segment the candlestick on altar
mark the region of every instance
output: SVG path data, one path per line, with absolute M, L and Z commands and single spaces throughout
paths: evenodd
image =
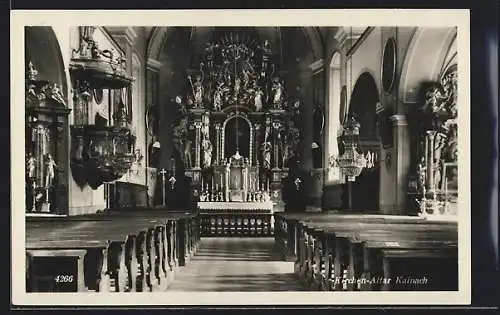
M 33 200 L 32 211 L 35 212 L 36 210 L 36 184 L 33 180 L 32 187 Z
M 164 169 L 161 169 L 160 173 L 162 176 L 162 183 L 163 193 L 162 200 L 162 204 L 165 208 L 166 204 L 166 191 L 165 178 L 165 174 L 168 172 Z

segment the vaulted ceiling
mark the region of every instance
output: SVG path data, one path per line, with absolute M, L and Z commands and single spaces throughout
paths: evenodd
M 188 49 L 184 53 L 188 55 L 191 63 L 202 53 L 208 42 L 216 42 L 225 37 L 231 36 L 238 37 L 238 40 L 251 45 L 262 45 L 263 41 L 268 41 L 275 57 L 277 63 L 288 67 L 292 64 L 296 64 L 302 62 L 311 62 L 323 58 L 324 50 L 324 46 L 321 33 L 319 27 L 167 27 L 155 27 L 149 29 L 151 35 L 148 47 L 148 54 L 150 58 L 158 59 L 161 53 L 172 48 L 174 46 L 181 46 Z

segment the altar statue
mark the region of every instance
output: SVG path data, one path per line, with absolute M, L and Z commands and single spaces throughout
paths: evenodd
M 203 158 L 203 164 L 204 168 L 207 168 L 211 166 L 212 156 L 212 145 L 209 139 L 204 139 L 203 141 L 202 139 Z
M 417 165 L 418 185 L 419 190 L 423 191 L 425 189 L 426 171 L 425 159 L 424 156 L 422 156 L 420 161 Z
M 188 139 L 184 142 L 183 159 L 184 157 L 185 167 L 187 168 L 191 168 L 192 166 L 191 154 L 192 148 L 191 150 L 192 145 L 192 141 Z
M 195 82 L 192 81 L 192 78 L 189 74 L 188 79 L 192 88 L 194 106 L 196 107 L 200 107 L 202 105 L 203 101 L 203 95 L 204 91 L 203 86 L 203 79 L 201 75 L 197 75 L 195 78 Z
M 270 169 L 271 167 L 271 156 L 272 146 L 270 142 L 264 142 L 265 143 L 262 143 L 263 158 L 262 156 L 263 163 L 263 167 L 266 169 Z
M 291 151 L 291 147 L 287 140 L 285 138 L 282 143 L 282 168 L 285 168 L 286 164 L 288 161 Z
M 257 112 L 259 112 L 262 110 L 263 104 L 263 100 L 264 94 L 261 88 L 257 86 L 257 90 L 255 92 L 254 101 L 254 105 L 256 109 Z
M 237 99 L 237 97 L 238 97 L 240 93 L 241 83 L 241 79 L 238 77 L 236 77 L 234 85 L 234 98 Z
M 272 86 L 273 96 L 273 105 L 275 109 L 281 109 L 284 97 L 284 88 L 282 83 L 279 78 L 275 78 L 273 82 L 273 88 Z
M 55 169 L 57 166 L 51 154 L 49 152 L 46 156 L 47 161 L 46 162 L 46 170 L 45 187 L 47 188 L 51 186 L 53 182 L 55 175 Z
M 449 162 L 457 162 L 458 155 L 457 146 L 457 129 L 455 125 L 452 129 L 451 127 L 449 132 L 446 146 L 446 153 L 447 151 L 446 157 L 446 161 Z
M 271 123 L 271 119 L 270 117 L 266 117 L 265 125 L 264 142 L 268 142 L 269 139 L 271 135 L 272 130 Z
M 221 111 L 222 107 L 222 96 L 224 91 L 223 87 L 224 83 L 222 82 L 220 82 L 216 89 L 214 93 L 213 103 L 213 107 L 214 111 Z
M 206 139 L 209 140 L 210 138 L 210 120 L 208 114 L 206 114 L 202 116 L 202 125 L 201 129 L 202 139 Z

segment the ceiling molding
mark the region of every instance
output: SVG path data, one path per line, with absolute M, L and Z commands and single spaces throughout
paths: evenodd
M 133 28 L 134 27 L 105 27 L 108 31 L 114 38 L 119 39 L 123 41 L 123 40 L 130 46 L 134 46 L 136 38 L 138 36 L 136 32 Z
M 344 27 L 339 27 L 334 35 L 334 38 L 339 44 L 341 48 L 345 43 L 346 38 L 347 40 L 347 34 Z
M 350 41 L 352 46 L 354 47 L 361 38 L 370 28 L 371 27 L 352 27 L 347 26 L 343 27 L 339 27 L 334 35 L 335 40 L 339 43 L 340 47 L 344 47 L 347 43 L 349 41 Z
M 349 34 L 347 39 L 350 40 L 352 44 L 350 49 L 348 50 L 346 55 L 349 57 L 352 56 L 357 49 L 366 39 L 369 35 L 375 28 L 376 27 L 366 27 L 368 28 L 364 28 L 363 27 L 364 31 L 360 33 L 361 28 L 357 28 L 357 32 L 354 32 L 354 28 L 352 34 Z
M 319 72 L 323 70 L 324 64 L 324 60 L 322 59 L 320 59 L 315 61 L 309 65 L 308 64 L 309 69 L 311 69 L 314 73 Z
M 152 58 L 148 58 L 147 61 L 147 67 L 150 69 L 155 70 L 159 70 L 163 64 L 163 63 L 157 60 Z

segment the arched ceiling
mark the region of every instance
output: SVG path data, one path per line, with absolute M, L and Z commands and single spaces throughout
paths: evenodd
M 148 58 L 150 58 L 158 60 L 161 52 L 167 43 L 169 37 L 172 32 L 178 31 L 183 33 L 185 40 L 189 41 L 190 52 L 186 52 L 192 57 L 203 52 L 206 44 L 210 41 L 215 41 L 225 34 L 235 33 L 244 40 L 253 41 L 257 41 L 257 44 L 261 44 L 266 40 L 268 40 L 278 63 L 283 63 L 287 56 L 294 59 L 300 56 L 308 56 L 314 61 L 323 58 L 324 51 L 319 28 L 315 27 L 192 27 L 188 28 L 184 27 L 154 27 L 149 30 L 151 34 L 148 45 Z

